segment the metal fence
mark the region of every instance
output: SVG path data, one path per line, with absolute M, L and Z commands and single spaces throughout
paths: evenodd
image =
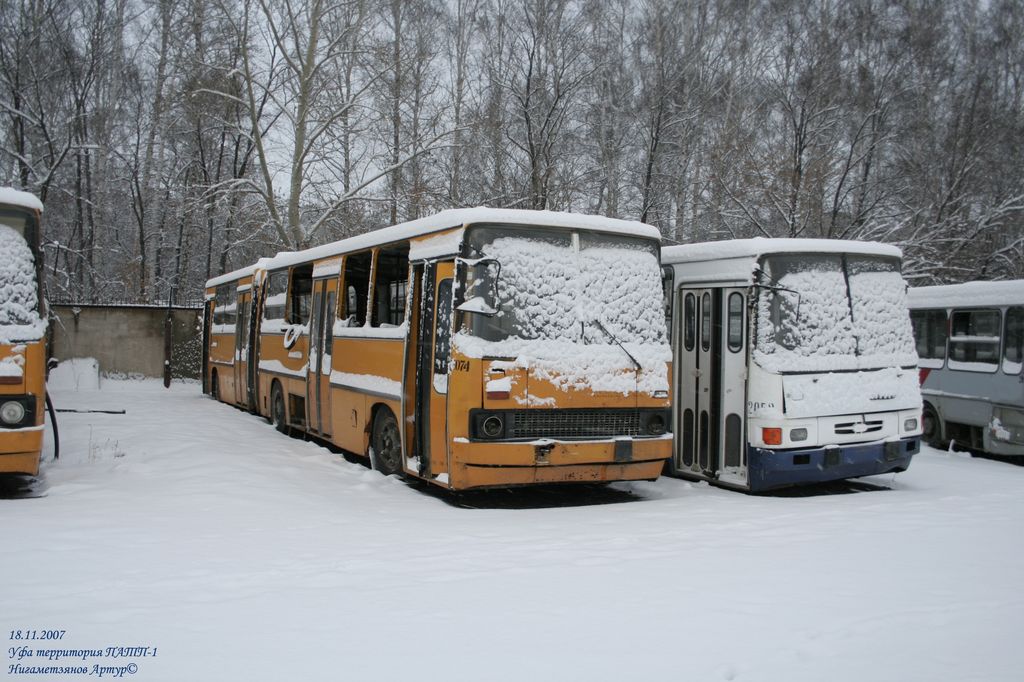
M 138 297 L 113 297 L 107 296 L 88 298 L 78 297 L 60 293 L 48 293 L 46 298 L 49 305 L 75 306 L 82 307 L 136 307 L 157 308 L 202 309 L 204 299 L 200 296 L 176 296 L 172 299 L 157 299 Z

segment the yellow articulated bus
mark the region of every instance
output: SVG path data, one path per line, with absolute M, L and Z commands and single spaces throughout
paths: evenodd
M 46 354 L 45 345 L 46 319 L 42 285 L 42 261 L 40 234 L 42 204 L 34 195 L 9 188 L 0 188 L 0 473 L 38 475 L 43 439 L 44 422 Z
M 453 490 L 545 483 L 655 479 L 671 452 L 669 396 L 670 351 L 661 304 L 658 231 L 641 223 L 564 213 L 476 208 L 454 210 L 304 251 L 281 254 L 207 282 L 204 389 L 218 399 L 265 416 L 281 430 L 303 432 L 369 459 L 376 470 L 416 477 Z

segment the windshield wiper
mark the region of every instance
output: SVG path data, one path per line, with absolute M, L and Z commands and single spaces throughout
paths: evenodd
M 773 292 L 783 291 L 793 294 L 797 297 L 797 304 L 795 321 L 799 323 L 800 317 L 800 311 L 802 300 L 801 292 L 781 286 L 780 282 L 772 277 L 760 267 L 755 267 L 754 272 L 760 280 L 762 276 L 772 284 L 767 285 L 763 284 L 758 281 L 754 286 L 767 289 Z
M 642 366 L 636 359 L 623 345 L 597 318 L 592 320 L 599 329 L 619 346 L 630 359 L 638 371 L 642 370 Z

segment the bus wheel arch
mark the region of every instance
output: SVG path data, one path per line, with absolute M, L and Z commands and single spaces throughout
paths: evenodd
M 289 429 L 287 421 L 287 413 L 283 389 L 279 380 L 274 379 L 271 386 L 270 397 L 270 406 L 269 415 L 270 421 L 279 432 L 289 434 Z
M 402 474 L 402 448 L 397 420 L 389 407 L 383 404 L 378 404 L 373 407 L 370 432 L 371 466 L 385 475 L 396 474 Z
M 922 439 L 928 444 L 933 447 L 940 448 L 944 447 L 943 440 L 943 432 L 944 430 L 941 418 L 933 405 L 925 400 L 922 411 Z

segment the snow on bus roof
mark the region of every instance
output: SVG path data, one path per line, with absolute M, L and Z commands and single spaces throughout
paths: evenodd
M 253 275 L 255 271 L 264 267 L 271 259 L 267 258 L 261 258 L 256 263 L 224 274 L 210 279 L 206 283 L 205 287 L 210 288 L 238 280 Z M 292 252 L 279 252 L 278 256 Z
M 9 187 L 0 187 L 0 204 L 12 205 L 39 211 L 43 211 L 43 205 L 39 199 L 34 194 Z
M 1006 281 L 976 281 L 957 284 L 919 287 L 908 289 L 908 304 L 910 308 L 928 308 L 973 307 L 999 305 L 1024 305 L 1024 280 L 1010 280 Z
M 849 253 L 853 254 L 895 257 L 899 258 L 903 255 L 898 247 L 876 242 L 828 239 L 771 238 L 759 238 L 715 241 L 664 247 L 662 251 L 662 263 L 675 263 L 749 257 L 754 257 L 771 253 Z
M 516 209 L 496 209 L 485 207 L 446 210 L 430 216 L 381 229 L 301 251 L 280 253 L 267 264 L 268 270 L 321 259 L 336 255 L 401 241 L 474 223 L 495 223 L 592 229 L 604 232 L 660 239 L 660 233 L 656 227 L 639 222 L 573 213 Z

